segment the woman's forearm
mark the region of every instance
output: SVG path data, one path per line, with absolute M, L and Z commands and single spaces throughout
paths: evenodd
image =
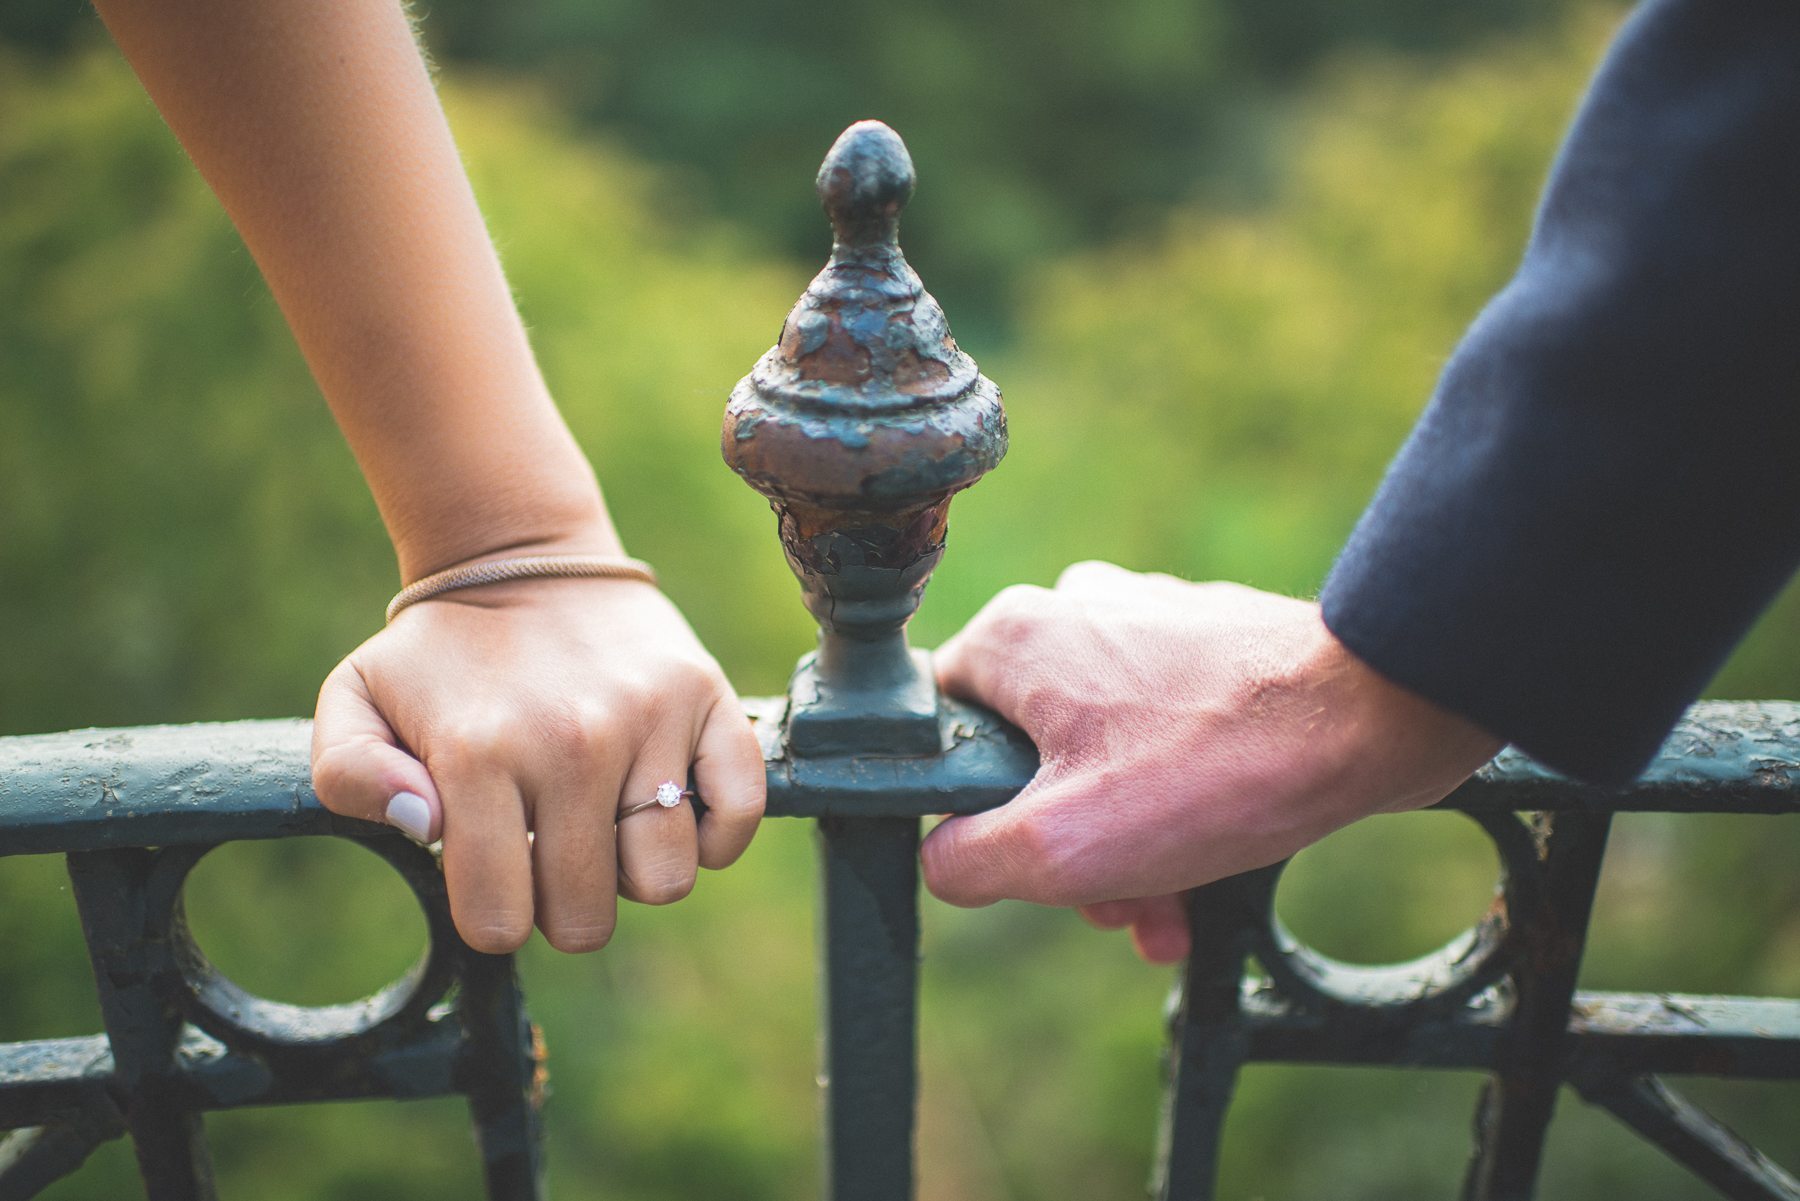
M 276 297 L 370 484 L 407 580 L 479 555 L 521 547 L 613 552 L 619 548 L 592 473 L 548 395 L 410 27 L 397 0 L 345 0 L 323 5 L 227 0 L 98 0 L 97 9 L 167 120 L 232 217 Z
M 98 0 L 99 11 L 166 118 L 230 213 L 260 266 L 371 485 L 408 582 L 455 563 L 515 550 L 615 553 L 620 549 L 594 477 L 547 392 L 399 0 Z M 441 839 L 445 885 L 458 932 L 478 951 L 510 953 L 536 928 L 559 950 L 593 951 L 613 935 L 618 895 L 661 904 L 686 895 L 700 866 L 725 867 L 745 849 L 763 807 L 762 751 L 726 679 L 668 599 L 646 581 L 586 578 L 500 582 L 415 604 L 358 648 L 324 681 L 315 713 L 312 781 L 322 804 L 344 817 L 391 823 L 421 841 Z M 708 805 L 641 808 L 642 802 L 691 777 Z

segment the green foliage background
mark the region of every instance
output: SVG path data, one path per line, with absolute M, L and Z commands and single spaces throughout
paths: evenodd
M 827 247 L 808 189 L 816 158 L 847 119 L 886 115 L 910 135 L 923 180 L 907 229 L 910 255 L 1010 404 L 1012 457 L 957 504 L 950 551 L 915 628 L 935 644 L 1005 583 L 1039 581 L 1083 556 L 1297 592 L 1315 589 L 1459 332 L 1512 267 L 1550 154 L 1616 12 L 1546 13 L 1544 5 L 1134 3 L 1060 21 L 1002 3 L 878 10 L 737 5 L 468 5 L 449 0 L 426 13 L 454 123 L 552 385 L 599 470 L 620 523 L 746 693 L 775 692 L 811 634 L 763 504 L 720 465 L 714 450 L 723 395 L 762 351 Z M 335 658 L 374 629 L 394 575 L 375 512 L 246 253 L 121 63 L 60 9 L 20 3 L 0 32 L 0 366 L 0 732 L 302 713 Z M 580 960 L 528 949 L 527 988 L 552 1045 L 551 1184 L 560 1197 L 784 1197 L 816 1193 L 810 845 L 798 823 L 769 822 L 747 861 L 670 910 L 629 910 L 613 947 Z M 1164 974 L 1065 914 L 1016 905 L 965 913 L 927 906 L 922 1189 L 928 1199 L 1116 1197 L 1140 1191 L 1153 1128 Z M 1584 984 L 1800 995 L 1800 840 L 1790 821 L 1630 818 L 1615 836 Z M 1224 1197 L 1449 1197 L 1460 1173 L 1474 1079 L 1381 1071 L 1257 1069 L 1247 1073 L 1229 1131 Z M 300 1002 L 348 999 L 389 979 L 414 953 L 421 929 L 398 882 L 355 847 L 292 843 L 217 851 L 194 877 L 189 906 L 203 943 L 248 985 Z M 1281 891 L 1285 918 L 1327 952 L 1374 962 L 1423 952 L 1482 911 L 1495 869 L 1483 835 L 1453 815 L 1414 815 L 1366 822 L 1302 856 Z M 452 1101 L 223 1115 L 210 1121 L 227 1198 L 477 1197 L 466 1121 Z M 0 1040 L 88 1033 L 100 1024 L 60 863 L 0 859 Z M 1657 1155 L 1570 1099 L 1552 1138 L 1546 1196 L 1705 1196 Z M 1800 696 L 1800 598 L 1774 608 L 1712 690 L 1726 696 Z M 1800 1090 L 1748 1084 L 1692 1090 L 1779 1159 L 1800 1160 Z M 134 1196 L 129 1151 L 114 1144 L 51 1197 Z

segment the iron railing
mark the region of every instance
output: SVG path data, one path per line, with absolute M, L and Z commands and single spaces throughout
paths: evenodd
M 435 860 L 388 829 L 331 816 L 310 791 L 304 722 L 250 722 L 0 739 L 0 855 L 66 854 L 100 996 L 105 1034 L 0 1045 L 0 1201 L 29 1197 L 74 1170 L 98 1143 L 128 1133 L 151 1201 L 213 1197 L 202 1114 L 236 1106 L 463 1094 L 470 1104 L 491 1198 L 541 1196 L 538 1142 L 542 1052 L 525 1017 L 510 958 L 475 954 L 455 937 Z M 917 1014 L 919 818 L 982 811 L 1015 796 L 1038 765 L 1032 745 L 993 715 L 940 696 L 903 630 L 943 549 L 948 501 L 1005 452 L 1000 394 L 959 350 L 894 242 L 898 211 L 912 191 L 912 163 L 890 129 L 863 122 L 834 145 L 818 181 L 837 234 L 832 260 L 790 315 L 780 342 L 734 392 L 725 423 L 725 457 L 776 508 L 784 549 L 821 628 L 820 648 L 798 666 L 787 697 L 750 702 L 767 761 L 770 816 L 816 819 L 822 872 L 825 1193 L 835 1201 L 903 1201 L 913 1195 Z M 1800 703 L 1698 705 L 1637 784 L 1616 790 L 1577 785 L 1507 752 L 1442 804 L 1470 815 L 1495 842 L 1504 871 L 1493 909 L 1477 926 L 1431 957 L 1381 968 L 1340 964 L 1295 941 L 1273 914 L 1276 865 L 1191 892 L 1194 949 L 1170 1003 L 1170 1064 L 1153 1191 L 1189 1201 L 1213 1196 L 1223 1119 L 1241 1065 L 1264 1060 L 1488 1071 L 1464 1198 L 1485 1201 L 1531 1197 L 1554 1100 L 1567 1083 L 1731 1197 L 1800 1201 L 1800 1183 L 1669 1089 L 1663 1075 L 1800 1079 L 1800 1000 L 1579 992 L 1574 988 L 1611 815 L 1625 812 L 1800 813 Z M 430 942 L 417 967 L 373 998 L 347 1005 L 302 1008 L 252 996 L 214 969 L 186 931 L 182 882 L 206 851 L 227 841 L 311 835 L 359 840 L 400 871 L 426 911 Z

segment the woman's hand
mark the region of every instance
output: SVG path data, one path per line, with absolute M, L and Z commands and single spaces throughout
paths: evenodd
M 1131 926 L 1140 954 L 1160 963 L 1185 957 L 1190 939 L 1178 891 L 1275 862 L 1363 815 L 1423 807 L 1440 799 L 1498 750 L 1500 742 L 1465 720 L 1388 681 L 1353 656 L 1325 627 L 1314 604 L 1224 583 L 1198 584 L 1088 562 L 1067 569 L 1053 591 L 1021 586 L 1001 593 L 934 656 L 944 691 L 990 706 L 1024 730 L 1039 747 L 1042 768 L 1020 796 L 993 811 L 945 820 L 923 841 L 923 871 L 930 891 L 953 904 L 982 905 L 1007 897 L 1082 908 L 1089 920 L 1104 927 Z
M 692 890 L 697 864 L 718 870 L 736 860 L 750 841 L 762 812 L 766 784 L 761 751 L 734 692 L 671 602 L 648 583 L 616 580 L 530 579 L 451 592 L 411 607 L 345 659 L 325 682 L 318 701 L 313 746 L 313 783 L 322 802 L 337 814 L 399 825 L 421 841 L 443 840 L 443 861 L 453 918 L 462 937 L 476 950 L 504 954 L 522 945 L 535 922 L 553 947 L 570 952 L 601 948 L 615 930 L 617 893 L 651 905 L 676 901 Z M 621 808 L 652 799 L 665 780 L 687 787 L 689 768 L 708 811 L 697 821 L 692 804 L 650 808 L 614 826 Z

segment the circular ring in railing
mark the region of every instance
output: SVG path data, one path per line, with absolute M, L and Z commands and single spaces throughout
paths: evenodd
M 428 943 L 420 958 L 396 980 L 362 1000 L 326 1006 L 299 1005 L 261 997 L 241 987 L 213 965 L 189 933 L 182 906 L 182 890 L 189 873 L 205 854 L 223 844 L 169 847 L 160 852 L 147 882 L 147 899 L 154 928 L 166 931 L 166 972 L 177 977 L 183 986 L 175 999 L 188 1021 L 232 1048 L 261 1051 L 333 1049 L 365 1038 L 384 1028 L 417 1027 L 448 991 L 455 974 L 454 956 L 460 945 L 449 914 L 441 873 L 429 852 L 396 835 L 352 839 L 396 868 L 418 900 L 427 923 Z
M 1530 830 L 1514 814 L 1467 814 L 1490 835 L 1500 855 L 1501 874 L 1493 907 L 1476 925 L 1433 952 L 1409 962 L 1377 965 L 1355 965 L 1329 957 L 1296 939 L 1275 913 L 1274 896 L 1281 871 L 1271 871 L 1258 881 L 1254 906 L 1265 917 L 1251 932 L 1251 948 L 1281 998 L 1308 1010 L 1352 1010 L 1362 1014 L 1412 1018 L 1459 1009 L 1501 980 L 1510 965 L 1514 943 L 1510 912 L 1531 912 L 1542 886 L 1542 866 Z

